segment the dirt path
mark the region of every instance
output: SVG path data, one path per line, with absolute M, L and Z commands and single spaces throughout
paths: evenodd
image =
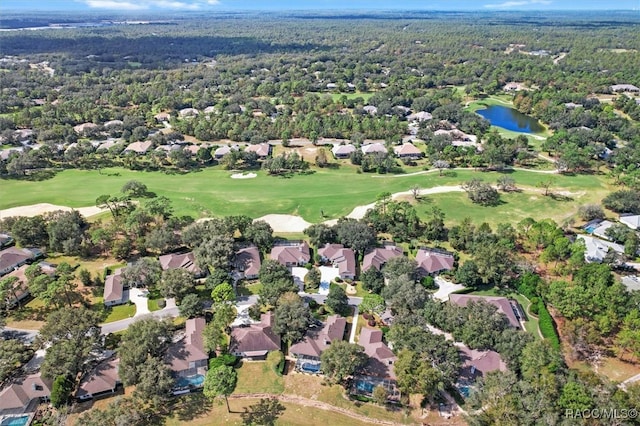
M 272 394 L 264 393 L 262 394 L 233 394 L 228 397 L 231 399 L 245 399 L 268 398 L 276 398 L 281 402 L 292 403 L 306 407 L 310 407 L 338 413 L 369 424 L 388 425 L 402 425 L 402 423 L 381 420 L 365 416 L 346 409 L 334 406 L 323 402 L 289 394 Z

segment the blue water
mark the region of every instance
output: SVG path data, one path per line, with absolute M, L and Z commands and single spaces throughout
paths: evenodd
M 321 282 L 320 285 L 320 289 L 328 291 L 330 287 L 330 283 L 328 282 Z
M 591 225 L 584 228 L 587 233 L 592 234 L 594 230 L 599 226 L 596 225 Z
M 181 388 L 189 387 L 190 386 L 197 387 L 202 385 L 204 381 L 204 376 L 202 375 L 193 375 L 195 376 L 185 377 L 179 377 L 176 381 L 176 387 Z
M 467 386 L 461 386 L 460 385 L 459 390 L 461 394 L 464 398 L 468 398 L 470 394 L 470 388 Z
M 359 391 L 363 391 L 368 393 L 372 393 L 375 387 L 376 386 L 372 383 L 364 381 L 359 381 L 356 383 L 356 387 Z
M 27 424 L 29 420 L 29 416 L 27 415 L 28 416 L 14 417 L 8 418 L 2 421 L 0 425 L 1 426 L 23 426 Z
M 493 125 L 512 131 L 530 134 L 540 133 L 544 131 L 544 127 L 535 119 L 519 112 L 515 109 L 498 105 L 490 105 L 485 109 L 477 110 L 476 112 L 487 120 Z
M 318 364 L 303 363 L 301 366 L 301 368 L 302 370 L 307 372 L 316 373 L 320 371 L 320 365 Z

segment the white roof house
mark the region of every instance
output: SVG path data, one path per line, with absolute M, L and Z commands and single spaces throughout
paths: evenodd
M 606 220 L 604 220 L 593 230 L 592 234 L 597 237 L 607 239 L 611 239 L 606 235 L 606 231 L 614 225 L 614 223 L 610 221 Z
M 620 216 L 619 220 L 621 223 L 634 230 L 640 229 L 640 215 L 629 215 L 627 216 Z
M 583 235 L 578 235 L 577 238 L 584 241 L 586 249 L 585 252 L 585 260 L 588 262 L 602 262 L 610 249 L 620 253 L 624 253 L 624 248 L 622 245 L 599 239 L 594 237 Z

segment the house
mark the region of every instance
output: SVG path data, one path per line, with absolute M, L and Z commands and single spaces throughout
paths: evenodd
M 119 358 L 110 358 L 97 364 L 95 368 L 83 376 L 76 392 L 76 398 L 82 401 L 106 395 L 115 393 L 121 382 L 118 372 L 119 362 Z
M 310 250 L 307 242 L 305 241 L 298 242 L 290 241 L 280 241 L 275 243 L 270 254 L 270 258 L 277 261 L 281 264 L 288 267 L 299 266 L 303 266 L 311 260 Z
M 98 128 L 98 125 L 93 123 L 87 122 L 89 123 L 84 123 L 77 125 L 73 127 L 74 131 L 79 134 L 82 134 L 95 129 Z
M 363 327 L 359 336 L 358 344 L 363 347 L 365 352 L 369 359 L 364 369 L 366 374 L 370 376 L 380 377 L 384 378 L 395 379 L 394 369 L 393 366 L 396 362 L 397 358 L 387 345 L 382 340 L 383 335 L 382 330 Z
M 375 248 L 364 255 L 361 269 L 363 273 L 372 267 L 380 271 L 386 262 L 392 258 L 404 255 L 400 247 L 393 245 L 389 244 L 381 248 Z
M 232 329 L 229 350 L 233 355 L 250 359 L 265 359 L 268 353 L 272 351 L 277 351 L 281 349 L 281 341 L 279 336 L 273 332 L 272 328 L 273 318 L 273 312 L 268 312 L 270 313 L 262 314 L 260 323 L 237 327 Z
M 226 155 L 230 153 L 232 151 L 239 151 L 239 146 L 237 145 L 232 145 L 230 146 L 224 146 L 217 148 L 214 152 L 214 158 L 218 160 L 222 158 Z
M 6 278 L 14 277 L 18 279 L 14 284 L 12 289 L 8 293 L 5 302 L 6 306 L 12 307 L 28 297 L 30 293 L 28 286 L 28 281 L 26 275 L 26 271 L 29 266 L 27 265 L 23 265 L 6 275 Z M 55 274 L 55 266 L 45 262 L 40 262 L 39 265 L 43 273 L 52 276 Z
M 422 157 L 423 153 L 416 147 L 412 143 L 408 142 L 393 148 L 396 156 L 400 158 L 418 159 Z
M 418 122 L 431 120 L 434 117 L 429 112 L 423 111 L 422 111 L 415 113 L 411 114 L 407 117 L 409 121 L 418 121 Z
M 351 144 L 347 144 L 343 145 L 337 144 L 331 150 L 333 154 L 336 159 L 346 159 L 350 158 L 351 154 L 356 151 L 356 147 Z
M 124 124 L 122 120 L 111 120 L 106 122 L 102 125 L 107 129 L 113 127 L 121 126 Z
M 171 116 L 170 115 L 170 114 L 166 112 L 162 112 L 155 115 L 154 114 L 154 119 L 159 123 L 166 121 L 170 121 Z
M 333 341 L 339 340 L 343 339 L 346 327 L 346 319 L 338 315 L 330 315 L 321 327 L 312 328 L 308 329 L 303 339 L 289 347 L 289 354 L 300 359 L 308 359 L 319 360 L 323 351 L 328 348 Z
M 39 372 L 22 378 L 16 379 L 0 392 L 0 416 L 6 415 L 30 413 L 35 411 L 37 406 L 41 402 L 48 401 L 50 397 L 52 385 L 52 381 L 42 378 Z
M 245 148 L 245 152 L 254 152 L 256 153 L 258 157 L 263 159 L 266 158 L 271 155 L 272 150 L 272 146 L 269 144 L 265 142 L 265 143 L 256 144 L 254 145 L 250 145 Z
M 193 108 L 183 108 L 185 109 L 181 109 L 178 113 L 181 118 L 194 117 L 198 115 L 199 115 L 199 111 L 197 109 Z
M 618 84 L 610 86 L 611 91 L 614 92 L 640 92 L 640 88 L 636 86 L 629 84 Z
M 565 103 L 564 105 L 566 109 L 572 109 L 581 108 L 584 106 L 581 104 L 577 104 L 573 102 L 567 102 L 569 103 Z
M 10 247 L 0 251 L 0 277 L 35 259 L 36 256 L 32 250 L 14 247 Z
M 328 83 L 327 82 L 326 87 L 329 90 L 333 90 L 338 88 L 337 84 L 333 83 Z
M 597 237 L 607 239 L 611 239 L 606 235 L 606 231 L 614 225 L 614 223 L 610 221 L 606 220 L 605 220 L 603 221 L 602 221 L 593 229 L 591 233 Z
M 114 273 L 105 277 L 105 282 L 103 296 L 103 303 L 107 306 L 112 306 L 126 303 L 129 299 L 128 294 L 125 290 L 125 286 L 122 274 L 125 268 L 119 268 L 114 271 Z
M 102 150 L 107 151 L 118 143 L 116 140 L 106 140 L 108 141 L 102 143 L 96 147 L 96 151 L 100 151 Z
M 339 276 L 343 279 L 355 279 L 356 273 L 356 263 L 355 254 L 352 249 L 346 248 L 340 244 L 327 244 L 322 248 L 318 249 L 318 253 L 323 262 L 331 262 L 333 266 L 338 268 Z
M 513 82 L 508 82 L 503 88 L 503 90 L 507 92 L 516 91 L 526 90 L 526 88 L 523 83 Z
M 423 276 L 434 275 L 446 271 L 452 270 L 454 265 L 455 260 L 453 254 L 445 251 L 427 248 L 420 248 L 417 252 L 416 257 L 416 261 L 418 264 L 418 273 Z
M 620 216 L 619 220 L 621 223 L 634 230 L 636 230 L 640 229 L 640 215 L 622 215 L 624 216 Z
M 377 107 L 371 105 L 367 105 L 363 107 L 363 110 L 367 113 L 373 116 L 374 115 L 376 115 L 378 110 Z
M 576 239 L 584 241 L 585 247 L 585 260 L 588 262 L 602 262 L 610 250 L 612 250 L 623 255 L 624 251 L 624 247 L 622 245 L 585 235 L 578 235 Z
M 363 153 L 363 154 L 367 155 L 379 153 L 383 153 L 385 154 L 387 153 L 387 149 L 384 144 L 377 142 L 375 143 L 368 144 L 362 146 L 361 149 Z
M 261 264 L 259 249 L 255 246 L 249 246 L 236 251 L 235 256 L 234 266 L 239 276 L 248 279 L 258 279 Z
M 449 302 L 460 307 L 465 307 L 470 303 L 475 303 L 484 302 L 493 305 L 497 308 L 497 312 L 504 314 L 508 322 L 512 327 L 520 329 L 521 328 L 520 319 L 524 320 L 523 316 L 517 302 L 509 300 L 505 297 L 489 296 L 477 296 L 465 294 L 457 294 L 453 293 L 449 295 Z
M 8 234 L 2 233 L 0 233 L 0 248 L 2 248 L 10 246 L 14 243 L 14 239 Z
M 207 106 L 203 111 L 204 113 L 208 115 L 212 114 L 216 112 L 216 106 Z
M 460 377 L 472 382 L 479 376 L 483 376 L 492 371 L 507 371 L 507 367 L 505 363 L 502 359 L 499 353 L 491 350 L 482 351 L 469 349 L 469 348 L 465 346 L 458 347 L 462 363 Z
M 133 152 L 139 154 L 144 154 L 148 152 L 152 147 L 154 143 L 150 140 L 146 140 L 148 141 L 139 141 L 132 143 L 127 146 L 123 152 L 126 153 Z
M 182 268 L 190 272 L 197 278 L 205 275 L 205 272 L 196 265 L 195 258 L 193 252 L 179 254 L 175 253 L 159 256 L 159 262 L 163 270 Z
M 621 280 L 622 284 L 626 287 L 627 291 L 640 291 L 640 277 L 636 276 L 624 276 Z
M 183 338 L 170 346 L 166 353 L 165 360 L 176 377 L 188 377 L 200 374 L 205 375 L 208 366 L 209 354 L 205 347 L 203 334 L 206 324 L 204 317 L 197 317 L 199 318 L 187 319 L 185 326 L 185 334 Z

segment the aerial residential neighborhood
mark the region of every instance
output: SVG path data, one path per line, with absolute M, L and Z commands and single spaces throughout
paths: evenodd
M 640 406 L 640 93 L 639 18 L 635 2 L 520 1 L 486 4 L 455 0 L 445 4 L 323 1 L 317 3 L 185 0 L 178 1 L 2 0 L 0 24 L 0 426 L 401 425 L 637 425 Z

